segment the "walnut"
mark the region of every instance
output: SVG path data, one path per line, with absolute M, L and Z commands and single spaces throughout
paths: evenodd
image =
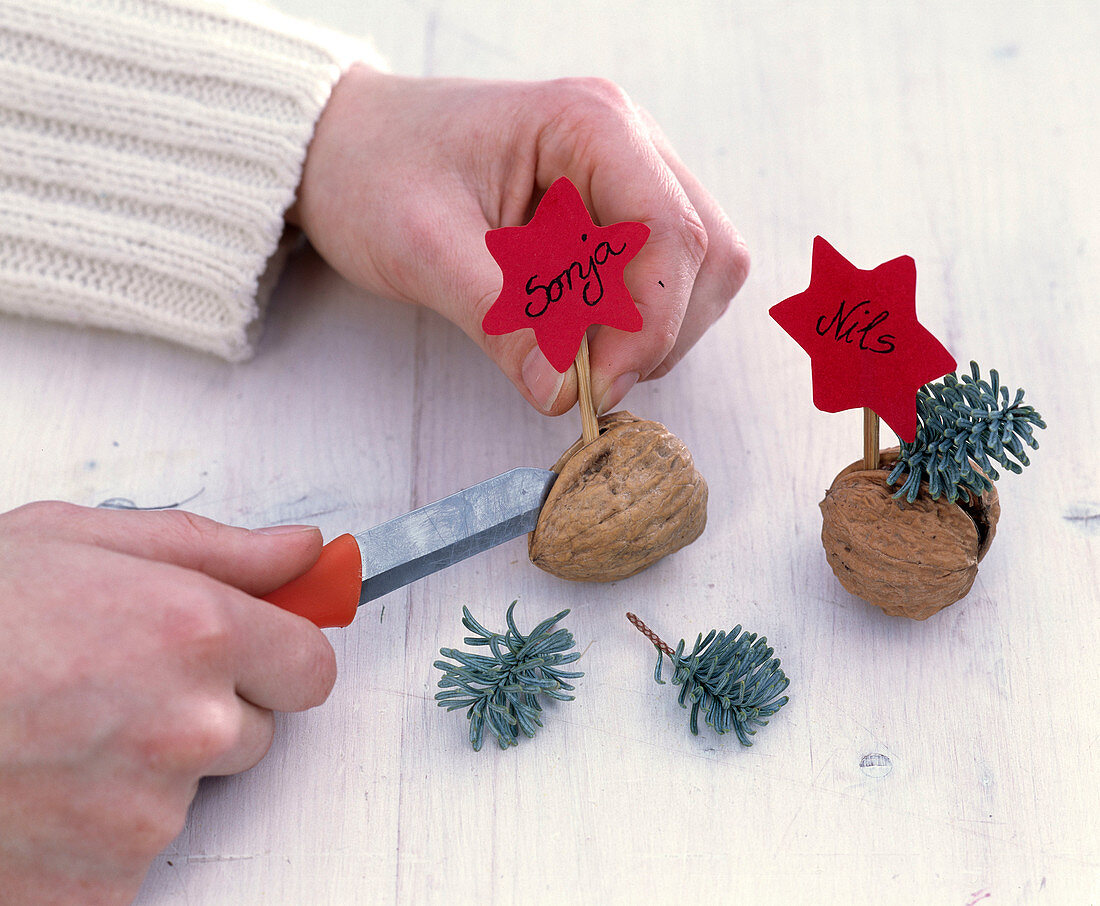
M 933 500 L 925 490 L 914 503 L 892 497 L 897 488 L 887 484 L 887 476 L 897 458 L 898 447 L 883 452 L 879 470 L 865 470 L 861 461 L 850 465 L 837 475 L 820 505 L 823 517 L 822 543 L 833 572 L 847 591 L 882 608 L 888 614 L 922 620 L 964 597 L 971 588 L 980 563 L 992 541 L 1001 509 L 995 488 L 979 497 L 950 502 L 944 498 Z
M 613 581 L 631 576 L 695 540 L 706 526 L 707 483 L 696 470 L 686 445 L 659 423 L 642 420 L 623 410 L 600 418 L 600 435 L 587 446 L 578 439 L 552 467 L 559 474 L 541 511 L 535 530 L 529 536 L 529 559 L 544 570 L 562 578 L 581 581 Z

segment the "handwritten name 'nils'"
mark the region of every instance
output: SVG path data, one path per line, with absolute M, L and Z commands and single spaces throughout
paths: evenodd
M 815 329 L 818 335 L 824 337 L 832 330 L 834 340 L 849 343 L 854 342 L 852 334 L 857 333 L 859 348 L 864 351 L 885 354 L 893 352 L 895 348 L 895 335 L 888 333 L 880 333 L 872 340 L 868 341 L 868 335 L 875 327 L 889 319 L 889 311 L 883 310 L 876 315 L 865 325 L 861 326 L 861 318 L 871 312 L 871 302 L 867 300 L 854 305 L 846 312 L 845 308 L 846 302 L 842 300 L 836 312 L 827 323 L 824 315 L 818 318 Z
M 582 301 L 589 306 L 594 306 L 603 298 L 604 288 L 599 269 L 612 257 L 620 255 L 626 250 L 626 244 L 616 250 L 607 241 L 600 241 L 588 258 L 586 270 L 584 262 L 575 260 L 565 269 L 546 284 L 535 283 L 539 278 L 538 274 L 532 275 L 525 284 L 526 295 L 534 297 L 525 306 L 525 314 L 531 318 L 537 318 L 544 314 L 552 303 L 559 301 L 567 290 L 572 293 L 576 284 L 579 288 Z M 581 241 L 587 242 L 588 234 L 582 234 Z

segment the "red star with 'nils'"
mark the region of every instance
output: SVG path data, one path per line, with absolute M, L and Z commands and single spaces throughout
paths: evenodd
M 642 329 L 642 318 L 624 282 L 623 269 L 642 247 L 651 230 L 643 223 L 624 221 L 604 227 L 595 225 L 575 185 L 563 176 L 550 185 L 527 225 L 494 229 L 485 234 L 485 244 L 503 273 L 502 291 L 484 316 L 482 327 L 486 334 L 499 335 L 528 327 L 534 330 L 537 344 L 553 367 L 562 374 L 574 363 L 584 333 L 591 324 L 600 324 L 631 332 Z
M 807 290 L 773 306 L 769 313 L 811 357 L 814 406 L 829 413 L 863 406 L 875 411 L 906 442 L 913 442 L 916 432 L 916 397 L 918 388 L 956 369 L 956 362 L 943 345 L 917 321 L 915 306 L 916 269 L 914 259 L 905 255 L 886 262 L 871 270 L 857 269 L 820 236 L 814 240 L 810 285 Z

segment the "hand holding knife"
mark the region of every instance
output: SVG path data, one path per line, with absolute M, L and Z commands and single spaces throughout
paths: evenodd
M 322 628 L 347 626 L 353 621 L 358 606 L 501 543 L 534 530 L 543 503 L 558 474 L 548 470 L 528 467 L 514 469 L 358 534 L 343 534 L 326 544 L 317 563 L 303 575 L 263 597 L 268 602 L 307 618 Z

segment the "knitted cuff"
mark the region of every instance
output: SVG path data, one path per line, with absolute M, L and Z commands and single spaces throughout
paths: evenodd
M 286 17 L 248 0 L 0 0 L 0 310 L 155 335 L 233 360 L 248 358 L 271 281 L 269 267 L 284 231 L 283 213 L 292 204 L 312 130 L 338 77 L 355 60 L 379 64 L 366 45 Z

